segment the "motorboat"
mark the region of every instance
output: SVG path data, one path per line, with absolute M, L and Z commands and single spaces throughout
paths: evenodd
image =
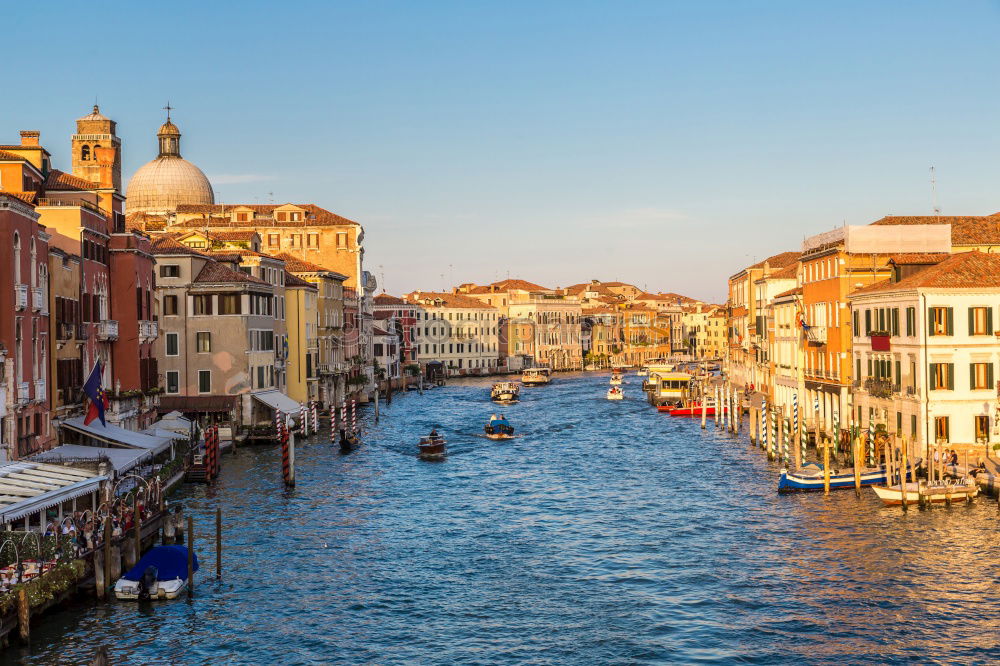
M 428 460 L 437 460 L 445 458 L 445 450 L 446 440 L 435 432 L 430 435 L 421 438 L 418 447 L 419 451 L 418 456 L 423 459 Z
M 524 369 L 521 378 L 521 383 L 526 386 L 544 385 L 550 383 L 552 372 L 551 368 L 543 366 Z
M 702 415 L 702 403 L 693 402 L 683 406 L 679 406 L 661 405 L 657 407 L 658 411 L 669 413 L 672 416 L 699 417 Z M 714 417 L 716 413 L 716 406 L 714 400 L 710 400 L 705 403 L 704 408 L 704 413 L 706 417 Z M 726 413 L 726 407 L 722 407 L 720 413 Z
M 929 486 L 921 482 L 906 482 L 905 488 L 906 503 L 919 504 L 921 500 L 933 503 L 943 503 L 955 501 L 966 501 L 975 498 L 979 492 L 979 488 L 974 479 L 968 477 L 953 483 L 937 483 Z M 899 484 L 888 486 L 873 485 L 872 489 L 879 498 L 887 505 L 901 505 L 903 500 L 904 487 Z
M 491 400 L 503 403 L 508 403 L 517 402 L 519 398 L 520 386 L 517 382 L 499 382 L 492 385 Z
M 608 400 L 624 400 L 624 394 L 623 389 L 619 386 L 613 386 L 609 388 L 606 396 Z
M 822 464 L 814 462 L 804 464 L 803 469 L 795 473 L 783 468 L 780 474 L 778 488 L 779 493 L 799 491 L 824 491 L 824 477 Z M 841 470 L 830 470 L 830 489 L 855 488 L 855 475 L 853 469 Z M 886 474 L 884 465 L 873 468 L 866 468 L 860 471 L 860 484 L 868 486 L 886 483 Z M 908 467 L 915 469 L 920 463 L 919 459 Z
M 621 374 L 615 373 L 611 377 L 609 382 L 611 386 L 621 386 L 623 383 L 623 379 Z
M 648 367 L 646 366 L 642 366 L 635 372 L 636 376 L 643 377 L 644 377 L 648 376 L 649 372 Z
M 114 592 L 117 599 L 146 601 L 155 599 L 162 600 L 176 599 L 188 587 L 188 548 L 183 545 L 166 545 L 153 547 L 141 558 L 138 563 L 115 583 Z M 196 572 L 199 566 L 196 554 L 192 553 L 192 571 Z
M 488 439 L 495 440 L 505 440 L 514 438 L 514 429 L 506 419 L 503 414 L 493 414 L 484 428 L 485 435 Z

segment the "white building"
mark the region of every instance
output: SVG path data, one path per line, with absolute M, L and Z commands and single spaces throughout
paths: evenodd
M 418 348 L 421 364 L 436 361 L 442 362 L 450 375 L 486 374 L 496 372 L 498 364 L 498 342 L 499 310 L 476 299 L 461 294 L 430 292 L 413 292 L 404 296 L 405 301 L 417 305 L 414 343 Z
M 942 255 L 913 256 L 892 263 L 894 276 L 891 280 L 852 293 L 851 303 L 853 310 L 853 360 L 855 380 L 853 416 L 864 428 L 884 426 L 889 434 L 899 434 L 916 443 L 916 455 L 924 455 L 926 443 L 957 444 L 985 443 L 1000 440 L 996 366 L 1000 359 L 1000 342 L 995 332 L 996 310 L 1000 302 L 1000 255 L 970 252 L 947 256 L 941 261 Z

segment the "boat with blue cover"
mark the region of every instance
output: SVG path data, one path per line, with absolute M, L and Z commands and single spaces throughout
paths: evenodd
M 115 583 L 114 592 L 117 599 L 128 600 L 175 599 L 188 587 L 188 548 L 183 545 L 155 546 L 145 554 L 134 567 Z M 193 571 L 197 571 L 199 567 L 197 556 L 192 553 Z
M 801 491 L 824 491 L 824 477 L 822 464 L 814 462 L 803 464 L 803 469 L 797 472 L 792 472 L 786 469 L 781 470 L 778 487 L 779 493 Z M 830 479 L 830 489 L 855 488 L 855 478 L 853 469 L 846 470 L 831 470 Z M 886 475 L 884 466 L 874 468 L 864 468 L 861 473 L 861 485 L 872 485 L 886 482 Z
M 487 438 L 493 440 L 505 440 L 514 438 L 514 427 L 508 422 L 503 414 L 498 415 L 493 414 L 484 429 Z

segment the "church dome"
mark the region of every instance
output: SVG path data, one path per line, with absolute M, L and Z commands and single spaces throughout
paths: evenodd
M 141 212 L 159 214 L 173 212 L 180 204 L 214 204 L 214 192 L 208 179 L 198 167 L 180 156 L 180 130 L 172 123 L 168 114 L 167 120 L 158 131 L 159 154 L 157 158 L 139 168 L 131 178 L 126 189 L 126 213 Z
M 126 191 L 126 212 L 137 212 L 162 213 L 175 211 L 179 204 L 214 204 L 214 192 L 208 179 L 200 169 L 190 162 L 178 156 L 161 156 L 144 165 L 137 170 L 128 183 Z

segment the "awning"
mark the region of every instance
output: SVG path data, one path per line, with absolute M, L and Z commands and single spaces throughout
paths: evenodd
M 152 454 L 146 450 L 121 448 L 108 448 L 71 444 L 65 444 L 32 456 L 32 460 L 54 464 L 65 463 L 86 463 L 97 464 L 106 460 L 119 473 L 127 472 L 144 461 L 152 458 Z
M 281 411 L 287 415 L 298 416 L 303 406 L 278 390 L 273 390 L 251 394 L 254 398 L 273 409 Z
M 104 426 L 97 419 L 89 425 L 83 425 L 84 417 L 75 417 L 62 422 L 61 426 L 81 433 L 92 438 L 105 443 L 111 447 L 124 447 L 138 449 L 143 449 L 155 454 L 169 448 L 173 440 L 170 438 L 156 437 L 124 429 L 111 424 Z
M 71 467 L 64 467 L 29 461 L 21 461 L 0 466 L 0 523 L 8 523 L 98 490 L 101 482 L 108 478 L 103 475 L 93 475 L 89 472 Z
M 189 435 L 188 432 L 180 433 L 174 430 L 161 428 L 159 423 L 155 423 L 150 427 L 145 429 L 141 432 L 152 437 L 164 438 L 174 440 L 181 440 L 188 439 Z

